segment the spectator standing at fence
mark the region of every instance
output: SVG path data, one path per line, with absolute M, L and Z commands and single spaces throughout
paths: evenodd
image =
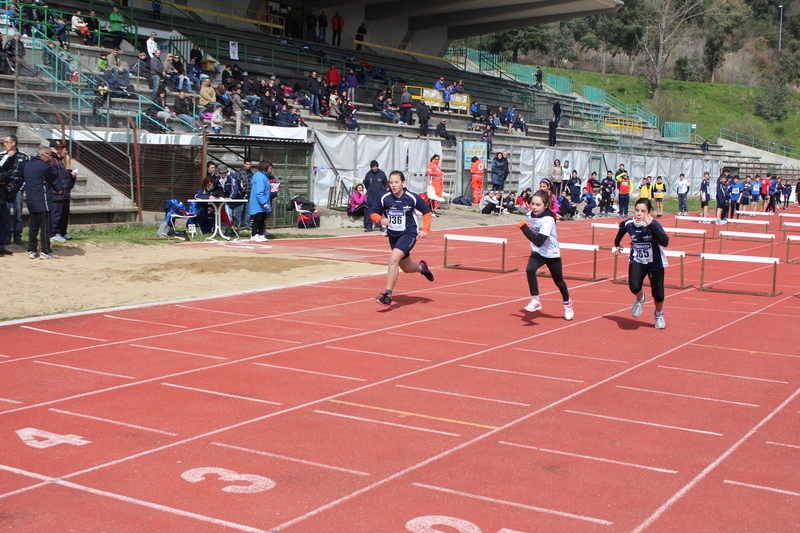
M 367 202 L 370 209 L 375 204 L 386 191 L 388 187 L 388 180 L 386 174 L 379 168 L 379 164 L 377 160 L 372 160 L 370 164 L 370 171 L 368 171 L 362 183 L 366 190 Z M 369 208 L 364 214 L 364 224 L 365 232 L 369 232 L 373 231 L 373 222 L 369 215 Z
M 413 97 L 411 93 L 409 92 L 407 87 L 404 87 L 401 95 L 400 104 L 401 115 L 399 124 L 410 124 L 412 116 Z
M 326 35 L 328 24 L 328 18 L 325 10 L 322 10 L 317 20 L 319 29 L 318 40 L 321 43 L 326 44 Z
M 313 42 L 317 42 L 318 38 L 317 33 L 317 25 L 318 23 L 317 16 L 314 10 L 312 9 L 305 19 L 306 25 L 306 40 Z
M 690 184 L 683 173 L 681 173 L 676 187 L 676 193 L 678 197 L 679 209 L 679 215 L 688 215 L 688 207 L 687 200 L 690 189 Z
M 561 101 L 559 98 L 553 105 L 553 109 L 554 119 L 556 123 L 556 127 L 559 127 L 560 125 L 562 111 L 561 106 Z
M 0 187 L 5 188 L 6 198 L 5 213 L 0 213 L 0 219 L 6 219 L 6 228 L 5 237 L 0 239 L 0 247 L 11 242 L 12 236 L 14 244 L 23 244 L 22 237 L 22 212 L 24 173 L 25 167 L 30 158 L 26 153 L 19 151 L 17 146 L 18 140 L 15 135 L 7 135 L 3 141 L 4 150 L 0 155 Z M 0 199 L 4 193 L 0 189 Z M 1 204 L 0 209 L 4 209 Z
M 470 170 L 471 174 L 471 187 L 473 195 L 473 203 L 477 203 L 480 202 L 483 196 L 483 187 L 486 167 L 484 162 L 476 156 L 473 156 L 471 160 L 471 166 Z
M 317 71 L 312 71 L 306 82 L 305 87 L 306 90 L 309 94 L 309 112 L 311 116 L 320 116 L 320 105 L 319 96 L 321 87 L 317 78 Z
M 333 84 L 337 89 L 341 79 L 341 75 L 335 64 L 332 63 L 329 69 L 326 73 L 325 80 L 327 84 Z
M 157 49 L 150 61 L 150 69 L 152 76 L 153 89 L 152 92 L 152 99 L 154 102 L 158 95 L 158 91 L 161 84 L 166 78 L 166 72 L 165 67 L 161 59 L 161 50 Z
M 26 193 L 26 202 L 29 214 L 29 222 L 28 251 L 30 260 L 41 256 L 42 259 L 58 259 L 57 255 L 53 254 L 50 244 L 51 208 L 53 191 L 52 186 L 58 178 L 58 169 L 52 163 L 49 148 L 43 147 L 38 150 L 38 154 L 26 164 L 24 172 L 24 185 Z M 41 243 L 41 249 L 39 245 L 39 239 Z
M 427 136 L 429 124 L 428 123 L 431 113 L 430 109 L 425 103 L 424 99 L 420 98 L 417 110 L 417 116 L 420 122 L 419 136 Z
M 556 142 L 557 130 L 558 125 L 555 116 L 548 122 L 549 136 L 549 146 L 554 147 L 556 146 Z
M 238 84 L 232 94 L 232 109 L 235 119 L 235 135 L 242 135 L 242 126 L 245 107 L 241 95 L 242 89 Z
M 537 67 L 537 69 L 535 73 L 535 81 L 536 79 L 535 88 L 541 90 L 543 89 L 542 79 L 543 81 L 543 72 L 541 68 L 542 67 Z
M 354 69 L 350 68 L 345 80 L 346 84 L 347 98 L 351 101 L 355 101 L 355 91 L 359 86 L 358 80 L 356 75 Z
M 69 162 L 66 147 L 61 141 L 54 140 L 49 143 L 52 161 L 58 172 L 58 178 L 52 185 L 54 192 L 52 197 L 50 234 L 53 235 L 52 240 L 63 243 L 72 238 L 68 234 L 68 227 L 70 212 L 71 191 L 75 184 L 78 172 L 68 169 Z
M 117 6 L 113 6 L 112 12 L 109 16 L 110 24 L 110 32 L 113 36 L 113 42 L 112 47 L 119 47 L 123 39 L 123 25 L 124 18 L 122 14 Z
M 152 13 L 152 18 L 155 20 L 160 20 L 161 13 L 162 9 L 162 4 L 160 0 L 153 0 L 151 4 L 153 15 Z
M 366 25 L 363 21 L 357 30 L 354 36 L 354 40 L 356 41 L 356 50 L 361 52 L 363 42 L 366 36 Z
M 336 11 L 334 16 L 331 20 L 332 34 L 332 43 L 330 43 L 334 46 L 341 47 L 341 34 L 343 29 L 345 25 L 345 22 L 338 11 Z
M 446 126 L 446 119 L 442 118 L 440 122 L 437 126 L 436 131 L 437 136 L 447 140 L 448 147 L 453 147 L 457 146 L 457 138 L 452 134 L 447 131 Z

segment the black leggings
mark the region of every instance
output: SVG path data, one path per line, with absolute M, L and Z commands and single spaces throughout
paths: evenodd
M 663 302 L 665 297 L 664 286 L 664 268 L 653 271 L 647 269 L 646 265 L 635 263 L 629 263 L 629 285 L 630 291 L 634 294 L 638 294 L 642 289 L 644 280 L 647 276 L 650 281 L 652 296 L 655 302 Z
M 552 258 L 546 258 L 542 256 L 537 252 L 533 252 L 530 257 L 526 269 L 527 278 L 531 296 L 538 296 L 539 294 L 536 272 L 542 265 L 546 265 L 555 284 L 558 288 L 562 296 L 564 302 L 569 301 L 569 296 L 568 289 L 563 277 L 562 268 L 562 262 L 560 257 Z
M 266 222 L 267 216 L 267 212 L 260 212 L 253 214 L 252 234 L 255 235 L 255 234 L 264 235 L 265 231 Z

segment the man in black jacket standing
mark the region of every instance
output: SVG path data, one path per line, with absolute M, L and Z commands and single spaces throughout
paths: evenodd
M 419 136 L 428 136 L 428 122 L 430 118 L 431 114 L 430 108 L 425 103 L 424 99 L 420 98 L 417 111 L 417 115 L 420 122 L 420 129 Z
M 305 87 L 306 90 L 309 94 L 309 112 L 311 116 L 320 116 L 320 104 L 319 95 L 321 87 L 317 79 L 317 71 L 312 71 L 306 82 Z
M 556 127 L 560 127 L 561 114 L 562 112 L 560 100 L 556 100 L 556 101 L 553 105 L 553 112 L 555 119 Z
M 22 237 L 22 190 L 24 179 L 24 169 L 30 157 L 24 152 L 20 152 L 17 146 L 18 140 L 15 135 L 7 135 L 3 141 L 5 150 L 0 155 L 0 189 L 0 199 L 5 195 L 6 203 L 4 207 L 0 202 L 0 227 L 5 219 L 5 226 L 0 228 L 0 255 L 5 254 L 4 244 L 9 244 L 12 236 L 14 244 L 23 244 Z M 13 219 L 10 217 L 13 210 Z
M 75 184 L 77 172 L 67 168 L 65 163 L 67 158 L 66 146 L 61 141 L 53 140 L 50 144 L 52 164 L 57 169 L 58 177 L 53 186 L 52 202 L 50 204 L 51 225 L 50 230 L 51 240 L 62 243 L 72 238 L 67 234 L 70 212 L 71 191 Z
M 24 180 L 29 218 L 29 235 L 28 250 L 30 259 L 39 258 L 37 236 L 41 231 L 41 259 L 58 259 L 57 255 L 53 254 L 50 245 L 50 206 L 52 202 L 52 185 L 58 178 L 57 170 L 52 165 L 49 148 L 44 147 L 39 149 L 37 156 L 33 158 L 25 165 Z
M 377 160 L 373 160 L 370 164 L 371 169 L 367 173 L 363 181 L 363 184 L 366 190 L 368 209 L 365 210 L 364 219 L 364 224 L 365 232 L 369 232 L 373 231 L 373 223 L 369 215 L 370 208 L 377 202 L 386 191 L 388 187 L 388 180 L 385 173 L 379 169 L 379 165 Z

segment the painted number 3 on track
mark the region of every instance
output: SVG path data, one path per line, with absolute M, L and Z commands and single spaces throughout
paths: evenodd
M 405 528 L 412 533 L 441 533 L 440 529 L 434 529 L 433 526 L 448 526 L 453 528 L 459 533 L 483 533 L 481 529 L 473 523 L 462 519 L 445 516 L 430 515 L 426 516 L 421 516 L 408 521 Z M 519 531 L 503 528 L 496 533 L 524 533 Z
M 250 474 L 240 474 L 234 471 L 222 468 L 210 467 L 203 467 L 189 470 L 182 473 L 181 476 L 184 480 L 195 483 L 205 480 L 207 475 L 212 474 L 216 475 L 220 481 L 231 482 L 239 482 L 243 481 L 248 483 L 248 485 L 229 485 L 222 488 L 222 491 L 234 493 L 254 493 L 263 492 L 272 489 L 276 484 L 274 481 L 266 477 Z

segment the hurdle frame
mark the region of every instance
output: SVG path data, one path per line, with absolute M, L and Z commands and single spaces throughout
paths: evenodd
M 800 222 L 794 222 L 782 221 L 782 226 L 781 230 L 783 233 L 783 238 L 784 242 L 788 242 L 787 239 L 787 231 L 800 231 Z M 797 228 L 795 229 L 789 229 L 792 228 Z
M 743 256 L 716 254 L 701 254 L 701 260 L 700 283 L 698 290 L 706 292 L 714 292 L 732 294 L 775 297 L 783 293 L 777 291 L 777 270 L 779 259 L 772 257 L 768 258 L 753 256 Z M 773 274 L 772 293 L 748 291 L 742 291 L 726 289 L 715 289 L 712 285 L 704 286 L 705 268 L 705 262 L 707 259 L 734 262 L 743 262 L 767 264 L 773 264 Z
M 736 219 L 729 219 L 726 225 L 737 225 L 741 224 L 747 226 L 747 225 L 764 228 L 764 234 L 769 233 L 770 227 L 770 220 L 756 220 L 740 219 Z
M 592 277 L 570 276 L 564 275 L 563 278 L 567 279 L 583 281 L 589 281 L 594 282 L 606 280 L 607 276 L 599 277 L 597 275 L 597 261 L 598 253 L 601 247 L 597 245 L 577 244 L 569 243 L 559 243 L 560 250 L 570 250 L 593 251 L 593 270 Z M 544 277 L 552 277 L 546 272 L 541 271 L 537 272 L 537 276 Z
M 486 237 L 462 235 L 450 234 L 444 234 L 444 268 L 448 268 L 466 270 L 499 273 L 509 273 L 519 270 L 516 268 L 510 269 L 506 269 L 506 256 L 507 238 Z M 501 260 L 501 269 L 493 269 L 477 267 L 465 267 L 460 264 L 450 265 L 447 264 L 448 243 L 449 240 L 469 242 L 479 242 L 502 245 Z
M 618 230 L 620 225 L 616 224 L 592 223 L 591 225 L 592 231 L 591 240 L 591 244 L 595 246 L 595 228 L 608 229 L 614 229 Z
M 685 289 L 693 287 L 693 284 L 686 284 L 684 274 L 684 259 L 687 254 L 682 251 L 670 251 L 664 250 L 666 257 L 680 257 L 680 284 L 678 285 L 665 283 L 664 288 L 680 289 Z M 618 277 L 618 260 L 620 255 L 627 254 L 630 252 L 630 248 L 622 248 L 621 246 L 619 253 L 614 253 L 614 266 L 612 283 L 617 284 L 628 284 L 628 276 L 621 278 Z M 648 286 L 650 284 L 644 284 Z
M 718 253 L 722 254 L 723 241 L 728 240 L 734 240 L 750 242 L 760 242 L 764 240 L 770 240 L 770 256 L 772 258 L 775 239 L 775 235 L 767 233 L 765 234 L 736 232 L 728 231 L 720 231 L 718 236 L 719 238 L 719 249 Z
M 702 221 L 708 220 L 712 230 L 711 239 L 715 238 L 716 226 L 714 217 L 698 217 L 677 215 L 675 218 L 675 223 L 674 227 L 678 229 L 678 222 L 682 220 L 693 221 L 700 223 Z
M 800 236 L 788 236 L 786 239 L 786 243 L 787 251 L 786 258 L 785 262 L 791 264 L 800 264 L 800 261 L 794 261 L 790 260 L 790 251 L 792 242 L 800 242 Z

